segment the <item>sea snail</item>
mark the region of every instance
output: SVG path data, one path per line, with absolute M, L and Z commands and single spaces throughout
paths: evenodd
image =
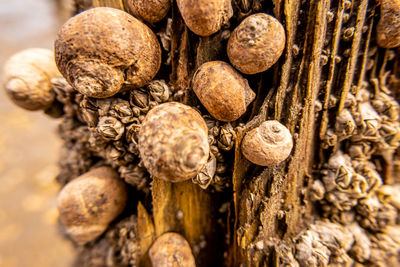
M 233 31 L 228 41 L 227 52 L 229 59 L 233 66 L 241 72 L 247 74 L 254 74 L 262 72 L 268 69 L 278 61 L 285 47 L 285 31 L 282 25 L 278 20 L 271 16 L 263 13 L 257 13 L 246 18 Z
M 233 14 L 233 12 L 231 4 L 231 0 L 177 0 L 177 4 L 183 19 L 186 25 L 191 31 L 200 36 L 209 36 L 219 31 L 222 26 L 227 23 L 230 18 Z
M 275 165 L 285 160 L 290 155 L 293 145 L 292 137 L 288 129 L 283 125 L 277 121 L 273 120 L 263 122 L 259 127 L 258 127 L 248 132 L 245 136 L 242 142 L 242 154 L 252 163 L 263 166 L 270 166 Z
M 73 88 L 86 96 L 100 98 L 109 97 L 119 92 L 123 86 L 128 89 L 141 87 L 153 79 L 160 67 L 161 61 L 161 49 L 155 34 L 144 24 L 124 11 L 106 7 L 99 7 L 90 9 L 71 18 L 65 23 L 59 31 L 55 43 L 55 53 L 56 63 L 60 71 Z
M 5 62 L 3 79 L 2 83 L 7 94 L 12 101 L 17 105 L 28 110 L 35 110 L 46 109 L 53 103 L 55 95 L 50 80 L 60 74 L 55 64 L 53 51 L 47 49 L 31 48 L 19 52 L 15 54 Z
M 376 30 L 377 34 L 377 43 L 380 47 L 387 48 L 394 48 L 400 46 L 400 0 L 381 0 L 381 6 L 380 19 L 377 26 Z
M 188 242 L 179 234 L 171 232 L 164 234 L 157 238 L 149 250 L 149 256 L 151 263 L 153 267 L 175 267 L 180 266 L 191 267 L 195 267 L 195 260 L 192 251 Z
M 172 182 L 178 182 L 190 179 L 199 173 L 207 162 L 209 155 L 208 132 L 207 126 L 204 120 L 198 112 L 189 106 L 175 102 L 170 102 L 156 106 L 148 112 L 143 122 L 138 136 L 139 152 L 144 165 L 151 175 L 164 180 Z
M 103 233 L 107 228 L 110 222 L 114 220 L 124 209 L 127 201 L 127 193 L 125 185 L 116 172 L 111 167 L 99 167 L 71 181 L 63 187 L 58 196 L 57 201 L 57 205 L 61 221 L 65 227 L 67 232 L 77 243 L 82 245 L 94 239 Z
M 215 118 L 222 121 L 228 122 L 236 120 L 244 114 L 248 105 L 254 100 L 255 94 L 249 86 L 248 81 L 244 78 L 232 67 L 229 64 L 222 61 L 212 61 L 203 64 L 197 71 L 194 76 L 192 82 L 193 89 L 200 101 L 211 115 Z
M 134 16 L 148 22 L 152 23 L 157 22 L 163 19 L 167 14 L 169 10 L 170 6 L 170 0 L 128 0 L 127 3 L 130 10 Z

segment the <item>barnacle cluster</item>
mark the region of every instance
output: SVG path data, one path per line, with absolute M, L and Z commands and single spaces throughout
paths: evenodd
M 387 266 L 391 264 L 398 265 L 398 255 L 400 251 L 400 227 L 397 225 L 388 226 L 378 233 L 371 233 L 361 227 L 356 223 L 352 223 L 347 225 L 343 225 L 324 220 L 320 220 L 311 225 L 296 238 L 296 242 L 294 255 L 297 266 L 352 266 L 356 264 L 361 264 L 364 266 Z
M 136 266 L 138 261 L 140 247 L 137 241 L 138 239 L 138 229 L 137 216 L 133 214 L 110 226 L 103 239 L 93 243 L 90 247 L 86 246 L 80 246 L 77 251 L 78 255 L 77 259 L 74 263 L 74 266 Z
M 334 119 L 327 123 L 329 126 L 321 137 L 319 170 L 311 183 L 309 197 L 315 203 L 323 218 L 311 225 L 297 237 L 297 243 L 294 249 L 295 258 L 301 266 L 307 264 L 325 266 L 332 264 L 341 266 L 359 264 L 374 266 L 398 265 L 398 255 L 400 251 L 398 218 L 399 210 L 396 199 L 400 197 L 398 174 L 395 163 L 400 144 L 400 107 L 395 93 L 390 90 L 387 81 L 393 71 L 388 69 L 395 56 L 395 51 L 379 49 L 374 42 L 369 42 L 370 47 L 366 55 L 365 78 L 357 83 L 339 100 L 333 91 L 326 100 L 324 107 L 326 114 L 331 114 Z M 381 37 L 383 24 L 387 26 L 386 33 L 389 37 L 388 28 L 393 29 L 397 26 L 388 26 L 383 18 L 394 15 L 385 13 L 388 6 L 396 6 L 395 1 L 382 1 L 380 22 L 377 27 L 377 44 L 384 47 Z M 391 41 L 395 41 L 397 35 L 392 31 Z M 316 108 L 319 112 L 323 107 L 317 104 Z M 380 70 L 375 64 L 380 60 Z M 343 37 L 346 42 L 347 29 Z
M 64 184 L 89 170 L 95 164 L 106 164 L 111 166 L 119 172 L 120 176 L 127 183 L 143 191 L 149 191 L 150 175 L 142 164 L 139 156 L 138 141 L 138 133 L 147 112 L 159 104 L 173 101 L 178 93 L 163 80 L 153 80 L 142 88 L 105 99 L 97 99 L 84 96 L 76 91 L 61 77 L 52 78 L 53 88 L 56 94 L 57 104 L 61 110 L 57 112 L 63 114 L 58 133 L 64 141 L 60 158 L 61 172 L 58 177 L 59 182 Z M 222 152 L 231 150 L 234 146 L 236 134 L 230 123 L 224 124 L 206 115 L 205 119 L 208 129 L 208 140 L 210 147 L 210 157 L 209 162 L 215 162 L 215 167 L 211 170 L 209 164 L 198 175 L 193 177 L 193 181 L 205 189 L 211 184 L 219 191 L 230 185 L 227 180 L 228 170 L 225 163 L 226 155 Z
M 392 173 L 393 169 L 392 165 L 394 154 L 398 150 L 400 139 L 399 104 L 390 94 L 387 88 L 383 88 L 380 82 L 373 78 L 371 88 L 366 88 L 368 84 L 364 83 L 356 96 L 349 94 L 345 101 L 344 108 L 338 115 L 333 129 L 329 130 L 324 141 L 323 147 L 328 149 L 331 145 L 336 151 L 332 153 L 321 171 L 321 180 L 315 180 L 312 186 L 312 193 L 313 200 L 320 201 L 324 215 L 338 222 L 349 223 L 355 220 L 360 220 L 364 222 L 379 220 L 370 218 L 376 212 L 381 216 L 390 217 L 394 215 L 388 209 L 382 206 L 375 195 L 383 183 L 393 183 L 396 179 Z M 384 218 L 383 221 L 390 221 L 394 218 Z M 385 172 L 381 165 L 385 166 L 389 171 Z M 379 226 L 369 225 L 374 229 Z M 379 222 L 369 222 L 375 225 Z M 372 88 L 374 93 L 370 92 Z M 379 169 L 377 169 L 377 161 Z

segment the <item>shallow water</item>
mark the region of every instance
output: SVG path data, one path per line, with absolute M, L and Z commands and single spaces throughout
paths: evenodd
M 55 198 L 58 191 L 58 186 L 53 179 L 58 171 L 56 164 L 61 143 L 55 134 L 57 121 L 47 117 L 40 112 L 29 112 L 15 106 L 9 101 L 1 88 L 0 93 L 0 265 L 5 267 L 24 266 L 34 267 L 67 266 L 71 265 L 73 253 L 71 245 L 60 237 L 57 231 L 57 211 L 55 207 Z M 51 48 L 57 29 L 61 23 L 56 16 L 57 12 L 55 2 L 50 0 L 0 0 L 0 73 L 5 60 L 12 54 L 23 49 L 33 47 Z

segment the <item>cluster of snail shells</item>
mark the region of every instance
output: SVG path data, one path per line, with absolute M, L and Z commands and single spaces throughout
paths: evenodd
M 69 19 L 58 32 L 54 49 L 55 58 L 50 50 L 32 49 L 17 54 L 6 63 L 3 83 L 9 97 L 18 105 L 28 110 L 47 109 L 53 102 L 55 98 L 50 79 L 61 74 L 75 90 L 86 96 L 98 98 L 110 97 L 122 91 L 142 87 L 154 78 L 161 66 L 161 49 L 156 36 L 144 23 L 121 10 L 104 7 L 98 7 L 83 12 Z M 172 102 L 159 105 L 148 112 L 139 131 L 139 152 L 144 165 L 152 176 L 172 182 L 188 180 L 198 174 L 206 164 L 210 153 L 207 125 L 199 112 L 191 107 L 180 103 Z M 108 167 L 99 167 L 69 182 L 61 191 L 58 197 L 58 207 L 61 220 L 70 236 L 79 244 L 85 244 L 102 234 L 108 226 L 124 209 L 127 198 L 125 185 L 114 170 Z M 221 61 L 212 61 L 202 65 L 193 77 L 192 87 L 202 104 L 216 119 L 227 122 L 236 120 L 242 116 L 255 96 L 246 79 L 229 64 Z M 255 14 L 245 19 L 233 32 L 228 44 L 228 56 L 233 65 L 243 73 L 252 74 L 264 71 L 277 61 L 284 49 L 285 37 L 282 25 L 274 18 L 265 14 Z M 248 132 L 243 142 L 243 153 L 253 163 L 264 165 L 275 164 L 287 157 L 292 146 L 290 135 L 280 126 L 271 126 L 266 122 L 258 128 L 256 135 Z M 187 26 L 198 35 L 207 36 L 217 32 L 232 16 L 231 2 L 226 0 L 178 0 L 178 7 Z M 140 19 L 149 22 L 158 22 L 168 13 L 170 1 L 128 1 L 131 12 Z M 278 152 L 287 156 L 272 155 L 272 148 L 263 147 L 266 141 L 274 144 Z M 154 4 L 161 7 L 148 9 Z

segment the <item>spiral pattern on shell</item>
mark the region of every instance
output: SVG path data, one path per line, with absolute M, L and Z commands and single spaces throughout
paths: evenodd
M 120 10 L 106 7 L 98 7 L 83 12 L 69 19 L 62 27 L 58 33 L 55 43 L 55 54 L 57 66 L 62 74 L 75 89 L 86 96 L 101 98 L 109 97 L 119 92 L 123 86 L 128 89 L 141 87 L 153 79 L 160 67 L 161 61 L 161 50 L 158 40 L 150 28 L 129 14 Z
M 180 182 L 191 178 L 200 172 L 207 162 L 209 154 L 208 133 L 207 125 L 204 120 L 198 112 L 192 108 L 183 104 L 175 102 L 169 102 L 157 106 L 148 112 L 143 122 L 138 136 L 139 142 L 139 152 L 144 165 L 152 176 L 171 182 Z
M 272 120 L 263 122 L 260 126 L 248 132 L 245 136 L 242 142 L 242 153 L 248 160 L 255 164 L 263 166 L 270 166 L 275 165 L 283 161 L 290 155 L 293 145 L 292 137 L 288 129 L 283 125 L 277 121 Z
M 5 90 L 10 99 L 17 105 L 28 110 L 36 110 L 45 109 L 53 103 L 55 95 L 50 80 L 60 74 L 54 62 L 54 55 L 51 50 L 36 48 L 30 48 L 17 53 L 10 58 L 5 64 L 2 82 Z

